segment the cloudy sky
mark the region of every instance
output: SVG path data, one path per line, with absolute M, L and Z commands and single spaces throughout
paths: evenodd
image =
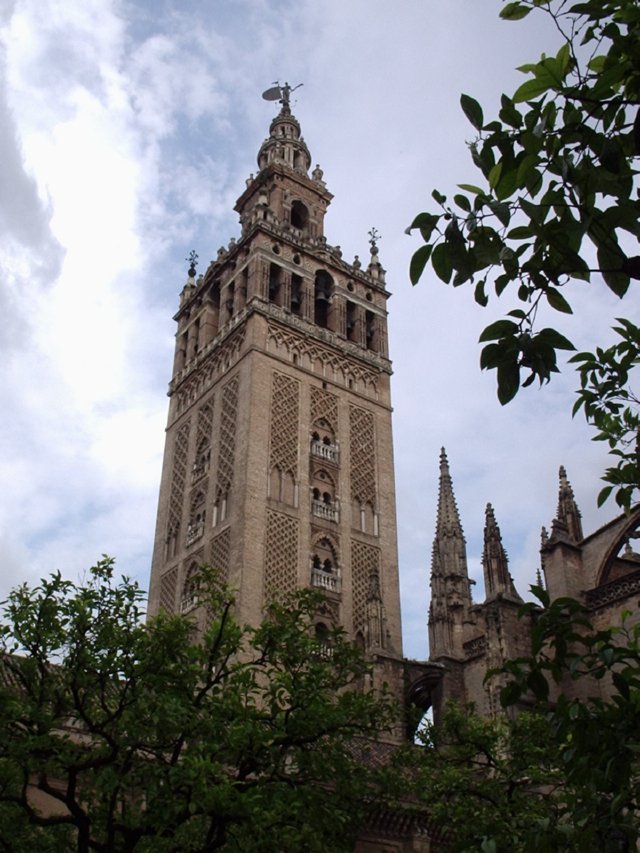
M 367 255 L 367 231 L 374 225 L 382 235 L 380 254 L 393 296 L 390 309 L 400 562 L 406 654 L 425 656 L 429 558 L 435 523 L 439 447 L 446 445 L 467 541 L 471 575 L 479 579 L 485 503 L 492 501 L 517 584 L 523 594 L 536 575 L 540 529 L 555 513 L 558 465 L 565 463 L 589 531 L 613 514 L 612 506 L 597 515 L 594 503 L 606 457 L 580 421 L 571 421 L 572 377 L 560 377 L 541 391 L 530 389 L 503 410 L 496 401 L 493 376 L 479 373 L 477 335 L 501 308 L 477 309 L 465 289 L 455 291 L 428 276 L 415 289 L 408 283 L 408 260 L 420 241 L 403 233 L 416 213 L 429 206 L 433 187 L 451 193 L 456 183 L 476 180 L 465 145 L 474 135 L 458 105 L 461 91 L 476 97 L 492 116 L 502 91 L 513 91 L 522 78 L 513 68 L 557 47 L 555 34 L 534 16 L 518 24 L 499 21 L 500 0 L 59 0 L 0 0 L 0 274 L 2 418 L 0 422 L 0 596 L 17 583 L 58 569 L 75 578 L 103 552 L 117 556 L 120 568 L 147 585 L 167 406 L 165 394 L 173 355 L 173 315 L 185 277 L 187 252 L 197 249 L 202 269 L 239 230 L 234 207 L 277 106 L 259 97 L 276 80 L 305 84 L 293 97 L 305 138 L 335 198 L 325 222 L 328 241 L 341 245 L 345 258 Z M 621 309 L 602 287 L 579 294 L 580 312 L 560 326 L 576 343 L 606 340 L 607 319 Z

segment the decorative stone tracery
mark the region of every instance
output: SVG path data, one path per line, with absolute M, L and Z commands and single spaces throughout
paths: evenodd
M 160 608 L 170 614 L 175 612 L 175 601 L 178 572 L 177 566 L 162 574 L 160 585 Z
M 351 562 L 353 606 L 353 623 L 355 631 L 365 625 L 366 610 L 366 604 L 371 572 L 376 572 L 380 578 L 380 551 L 377 547 L 355 540 L 351 540 Z
M 188 421 L 181 426 L 176 435 L 174 445 L 172 478 L 169 502 L 168 525 L 167 530 L 168 556 L 172 556 L 175 549 L 175 540 L 179 533 L 181 524 L 187 468 L 187 461 L 189 445 L 190 422 Z
M 239 380 L 237 375 L 222 387 L 222 396 L 220 426 L 220 443 L 216 489 L 216 502 L 226 499 L 230 491 L 233 479 L 235 460 L 236 429 Z
M 349 412 L 350 438 L 350 469 L 351 498 L 362 506 L 369 505 L 375 512 L 376 506 L 376 468 L 374 418 L 373 413 L 352 405 Z
M 206 474 L 209 468 L 210 461 L 214 405 L 213 398 L 212 398 L 199 408 L 197 418 L 196 445 L 196 455 L 192 470 L 192 480 L 195 481 Z
M 311 423 L 314 424 L 324 419 L 329 425 L 334 435 L 338 434 L 338 396 L 315 386 L 311 386 Z
M 273 376 L 271 404 L 271 428 L 269 458 L 269 469 L 278 468 L 282 474 L 289 474 L 296 482 L 298 478 L 298 452 L 300 384 L 297 380 L 276 372 Z
M 230 528 L 227 528 L 217 536 L 212 539 L 210 550 L 210 557 L 209 562 L 213 569 L 217 570 L 220 574 L 220 579 L 226 581 L 229 575 L 230 547 Z
M 281 599 L 286 594 L 295 590 L 297 586 L 297 574 L 299 543 L 299 521 L 286 515 L 268 509 L 267 514 L 266 545 L 265 550 L 265 600 Z

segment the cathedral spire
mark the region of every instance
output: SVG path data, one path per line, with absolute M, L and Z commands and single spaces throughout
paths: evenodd
M 465 541 L 454 494 L 447 456 L 444 448 L 441 448 L 440 459 L 440 473 L 436 530 L 436 539 L 443 537 L 454 537 Z
M 486 507 L 486 516 L 484 532 L 483 566 L 486 598 L 487 600 L 503 595 L 520 600 L 509 571 L 507 555 L 502 543 L 500 530 L 495 518 L 493 507 L 489 502 Z
M 559 467 L 559 493 L 556 517 L 552 523 L 551 541 L 563 538 L 575 544 L 579 543 L 583 538 L 581 515 L 574 497 L 573 490 L 568 480 L 564 466 Z
M 440 475 L 436 530 L 432 554 L 431 580 L 432 598 L 429 616 L 430 657 L 449 656 L 459 657 L 463 652 L 463 627 L 468 620 L 471 605 L 470 584 L 467 565 L 466 545 L 454 495 L 447 457 L 443 447 L 440 456 Z

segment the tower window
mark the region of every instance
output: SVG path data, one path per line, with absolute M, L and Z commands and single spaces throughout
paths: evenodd
M 376 315 L 370 311 L 366 311 L 365 319 L 366 337 L 366 345 L 367 349 L 374 350 L 378 350 L 378 341 Z
M 302 279 L 299 275 L 293 274 L 291 278 L 291 298 L 290 307 L 292 313 L 298 316 L 302 316 L 302 283 L 303 285 Z
M 333 292 L 333 278 L 324 270 L 318 270 L 315 277 L 314 296 L 314 305 L 315 309 L 314 316 L 315 323 L 323 328 L 327 328 L 329 323 L 329 310 Z
M 309 216 L 307 207 L 300 200 L 296 200 L 292 202 L 290 218 L 291 225 L 296 228 L 303 231 L 306 229 Z
M 346 303 L 346 335 L 348 340 L 353 341 L 357 341 L 357 307 L 355 303 L 348 301 Z
M 315 543 L 311 564 L 312 569 L 311 576 L 311 582 L 312 586 L 336 592 L 340 592 L 340 579 L 337 558 L 337 554 L 333 544 L 328 537 L 322 537 Z
M 281 279 L 281 268 L 276 264 L 270 264 L 269 281 L 269 302 L 275 304 L 280 305 Z

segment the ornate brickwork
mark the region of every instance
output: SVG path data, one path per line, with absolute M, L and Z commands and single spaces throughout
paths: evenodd
M 216 347 L 208 354 L 198 370 L 186 380 L 177 393 L 177 409 L 179 414 L 196 400 L 227 370 L 236 362 L 244 339 L 246 328 L 242 325 L 221 345 Z
M 338 399 L 336 395 L 317 387 L 311 386 L 311 423 L 313 424 L 322 419 L 326 420 L 336 436 L 338 432 Z
M 196 442 L 196 446 L 198 450 L 205 445 L 210 445 L 213 425 L 213 418 L 214 402 L 212 397 L 204 405 L 199 408 L 198 412 Z
M 588 607 L 592 609 L 596 609 L 624 599 L 629 598 L 633 595 L 637 595 L 640 591 L 640 570 L 611 582 L 588 591 L 586 597 Z
M 228 578 L 229 569 L 230 547 L 230 529 L 227 528 L 212 540 L 210 550 L 210 557 L 209 562 L 212 567 L 221 573 L 221 578 L 225 580 Z
M 363 366 L 363 365 L 343 352 L 338 353 L 303 334 L 298 335 L 289 329 L 270 323 L 268 333 L 268 347 L 273 351 L 283 353 L 288 360 L 293 360 L 294 355 L 298 361 L 305 359 L 312 371 L 331 378 L 335 381 L 375 398 L 378 390 L 378 373 Z
M 175 600 L 178 572 L 178 568 L 172 568 L 161 577 L 160 590 L 160 607 L 168 613 L 175 613 Z
M 350 472 L 351 492 L 351 498 L 363 504 L 369 503 L 375 510 L 376 504 L 376 481 L 375 472 L 376 468 L 375 449 L 374 417 L 372 413 L 355 406 L 351 406 L 349 415 L 350 425 L 350 450 L 351 468 Z
M 378 548 L 352 539 L 351 546 L 351 559 L 353 606 L 353 623 L 356 630 L 364 625 L 366 612 L 366 601 L 371 571 L 375 570 L 380 577 L 380 552 Z
M 169 506 L 169 515 L 167 536 L 168 540 L 177 536 L 181 524 L 187 465 L 187 461 L 189 442 L 190 424 L 188 420 L 177 432 L 174 445 L 173 466 Z
M 269 463 L 270 470 L 276 467 L 283 473 L 290 474 L 294 480 L 298 480 L 298 456 L 299 410 L 300 384 L 297 380 L 276 372 L 273 377 L 271 405 L 271 435 L 270 440 Z
M 265 595 L 266 599 L 280 598 L 287 593 L 296 589 L 297 583 L 297 578 L 299 530 L 299 521 L 284 514 L 269 510 L 267 514 L 267 521 L 265 559 Z
M 232 484 L 235 458 L 235 443 L 239 381 L 237 375 L 222 388 L 222 400 L 220 426 L 220 443 L 216 492 L 216 498 L 225 497 L 229 492 Z

